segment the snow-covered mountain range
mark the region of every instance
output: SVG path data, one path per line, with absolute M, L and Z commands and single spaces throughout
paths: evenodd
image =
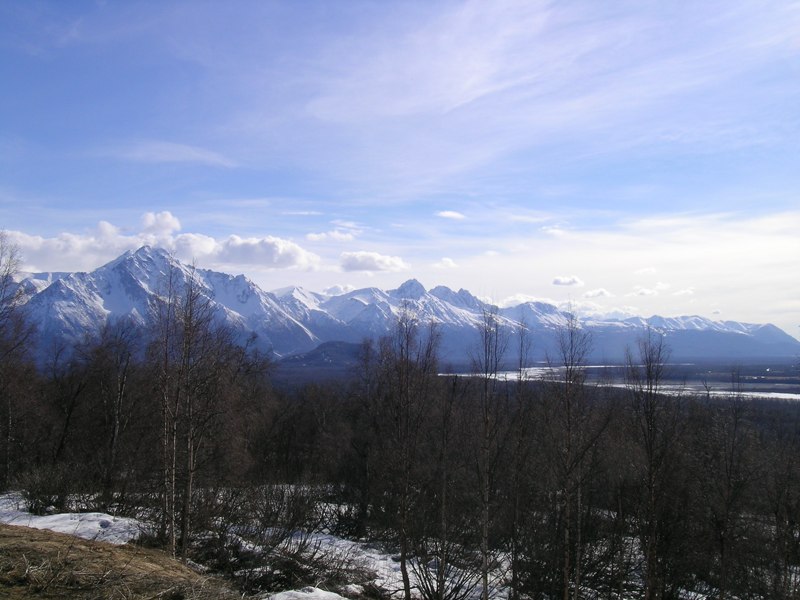
M 178 286 L 183 286 L 192 277 L 211 300 L 217 318 L 232 326 L 244 338 L 255 332 L 258 346 L 280 358 L 307 352 L 328 341 L 354 342 L 388 333 L 401 310 L 412 310 L 422 322 L 436 321 L 441 337 L 441 356 L 446 363 L 466 364 L 479 339 L 478 330 L 489 306 L 467 291 L 438 286 L 428 290 L 413 278 L 394 290 L 367 288 L 330 296 L 293 287 L 267 292 L 243 275 L 235 276 L 203 269 L 195 269 L 174 259 L 167 251 L 147 246 L 128 252 L 92 272 L 24 274 L 19 281 L 25 297 L 27 314 L 37 327 L 42 348 L 57 342 L 73 344 L 109 320 L 127 318 L 144 326 L 152 320 L 156 297 L 163 294 L 169 272 Z M 627 346 L 633 347 L 647 326 L 665 335 L 675 360 L 731 360 L 749 358 L 797 357 L 800 353 L 800 342 L 774 326 L 712 320 L 697 316 L 666 318 L 656 316 L 616 319 L 591 317 L 581 319 L 581 326 L 591 332 L 593 344 L 592 361 L 622 361 Z M 511 335 L 524 324 L 533 342 L 535 360 L 554 352 L 555 331 L 566 323 L 568 315 L 549 303 L 529 302 L 497 310 L 503 329 Z M 509 343 L 508 360 L 514 361 L 515 343 Z

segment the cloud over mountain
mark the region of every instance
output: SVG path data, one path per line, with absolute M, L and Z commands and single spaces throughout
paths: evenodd
M 574 275 L 570 276 L 557 276 L 552 280 L 552 284 L 558 286 L 572 286 L 579 287 L 584 285 L 584 282 L 578 277 Z
M 345 252 L 340 255 L 340 266 L 345 271 L 402 271 L 411 268 L 402 258 L 395 256 L 382 255 L 376 252 L 360 251 L 354 252 Z
M 583 296 L 585 298 L 597 298 L 604 297 L 609 298 L 613 297 L 613 294 L 607 290 L 603 288 L 597 288 L 599 289 L 590 290 L 584 293 Z
M 268 235 L 261 237 L 243 237 L 232 235 L 219 239 L 199 233 L 179 233 L 182 227 L 179 219 L 168 211 L 143 213 L 140 231 L 134 234 L 125 234 L 121 228 L 104 221 L 99 222 L 94 231 L 82 234 L 63 233 L 53 237 L 32 236 L 16 231 L 8 231 L 9 239 L 19 246 L 23 256 L 24 268 L 28 270 L 42 270 L 39 265 L 48 264 L 47 270 L 87 269 L 109 260 L 125 250 L 132 250 L 144 245 L 157 245 L 174 252 L 177 257 L 185 261 L 202 260 L 206 266 L 227 265 L 257 266 L 263 269 L 311 269 L 320 263 L 320 257 L 290 240 Z

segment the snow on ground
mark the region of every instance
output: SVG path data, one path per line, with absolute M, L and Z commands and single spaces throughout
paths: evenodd
M 311 534 L 310 540 L 320 551 L 329 556 L 348 557 L 357 561 L 376 574 L 372 581 L 376 586 L 384 589 L 393 597 L 398 598 L 402 596 L 403 588 L 401 569 L 399 559 L 396 554 L 388 553 L 374 544 L 349 540 L 334 535 L 319 533 Z M 508 590 L 502 583 L 502 573 L 495 571 L 490 574 L 490 597 L 494 600 L 508 600 Z M 418 580 L 409 564 L 409 576 L 412 589 L 418 588 Z M 480 597 L 482 591 L 478 585 L 471 596 L 475 599 Z M 300 600 L 298 599 L 282 599 L 286 600 Z
M 369 544 L 349 540 L 328 534 L 314 534 L 311 542 L 318 546 L 326 555 L 336 555 L 354 558 L 376 573 L 375 584 L 391 592 L 402 590 L 403 587 L 399 561 L 394 559 L 391 554 L 386 553 Z M 282 599 L 286 600 L 298 600 L 296 599 Z
M 23 496 L 18 492 L 0 494 L 0 523 L 43 529 L 74 535 L 82 538 L 109 542 L 115 544 L 124 544 L 136 538 L 142 530 L 142 524 L 134 519 L 93 512 L 83 513 L 66 513 L 37 516 L 26 511 Z M 402 583 L 399 562 L 390 555 L 367 544 L 352 541 L 326 534 L 312 534 L 312 543 L 319 546 L 320 550 L 327 554 L 355 559 L 376 572 L 376 584 L 390 590 L 402 590 Z M 305 588 L 299 591 L 285 592 L 286 596 L 280 594 L 274 597 L 277 600 L 338 600 L 338 595 L 313 588 Z
M 5 524 L 23 526 L 69 534 L 86 539 L 108 542 L 114 544 L 124 544 L 136 538 L 141 531 L 140 523 L 134 519 L 113 516 L 103 513 L 67 513 L 39 516 L 33 515 L 25 510 L 23 498 L 19 493 L 12 492 L 0 495 L 0 522 Z
M 335 593 L 326 591 L 313 587 L 306 587 L 299 590 L 286 591 L 268 596 L 270 600 L 345 600 L 343 597 Z
M 143 524 L 134 519 L 94 512 L 80 513 L 66 513 L 37 516 L 27 512 L 22 494 L 18 492 L 0 494 L 0 523 L 43 529 L 74 535 L 81 538 L 108 542 L 114 544 L 125 544 L 135 539 L 142 532 Z M 399 596 L 403 588 L 400 564 L 397 557 L 368 543 L 349 540 L 325 533 L 312 533 L 308 539 L 313 547 L 330 558 L 357 562 L 375 573 L 374 584 L 386 590 L 392 595 Z M 311 587 L 283 592 L 269 596 L 270 600 L 343 600 L 343 596 Z M 505 589 L 493 589 L 493 597 L 497 600 L 505 600 L 507 594 Z M 412 571 L 410 575 L 412 587 L 418 584 Z M 359 594 L 359 590 L 352 589 L 353 595 Z M 308 535 L 298 532 L 300 538 Z

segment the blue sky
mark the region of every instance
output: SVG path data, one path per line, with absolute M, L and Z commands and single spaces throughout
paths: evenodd
M 0 226 L 20 247 L 29 270 L 88 270 L 141 243 L 160 244 L 203 267 L 244 273 L 268 290 L 293 284 L 319 291 L 335 286 L 395 287 L 412 276 L 428 287 L 442 283 L 502 302 L 533 298 L 572 303 L 588 312 L 681 315 L 774 323 L 800 338 L 800 2 L 539 1 L 345 2 L 80 2 L 6 1 L 0 7 Z

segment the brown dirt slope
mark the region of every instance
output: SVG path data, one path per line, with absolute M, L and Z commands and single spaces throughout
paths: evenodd
M 152 599 L 173 600 L 230 600 L 241 597 L 228 589 L 222 582 L 199 574 L 159 551 L 132 546 L 116 546 L 106 543 L 84 540 L 73 536 L 23 527 L 0 524 L 0 597 L 12 600 L 44 599 L 115 600 Z

